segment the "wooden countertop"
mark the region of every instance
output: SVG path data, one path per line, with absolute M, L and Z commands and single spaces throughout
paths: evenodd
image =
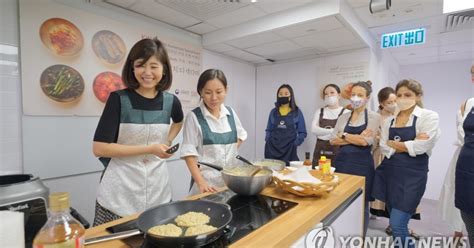
M 301 197 L 288 193 L 282 191 L 274 186 L 270 186 L 264 189 L 261 194 L 296 202 L 298 205 L 254 231 L 244 237 L 231 245 L 230 247 L 288 247 L 306 233 L 335 209 L 360 188 L 364 188 L 364 177 L 342 174 L 337 174 L 341 180 L 340 185 L 332 192 L 324 197 Z M 138 218 L 138 213 L 115 221 L 91 228 L 86 231 L 86 238 L 104 235 L 109 233 L 104 228 Z M 116 240 L 86 246 L 89 248 L 123 248 L 130 247 L 120 240 Z M 209 194 L 208 193 L 189 197 L 189 199 L 197 199 Z

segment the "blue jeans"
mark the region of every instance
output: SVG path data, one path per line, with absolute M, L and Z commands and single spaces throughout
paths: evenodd
M 410 236 L 408 227 L 408 223 L 412 215 L 412 214 L 404 212 L 398 209 L 392 208 L 390 212 L 390 220 L 389 220 L 392 230 L 393 237 L 394 247 L 399 248 L 415 248 L 414 241 Z

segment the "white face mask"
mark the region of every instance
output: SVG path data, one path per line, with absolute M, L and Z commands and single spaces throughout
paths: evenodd
M 398 108 L 402 111 L 406 110 L 412 107 L 416 104 L 416 101 L 413 99 L 397 99 L 397 104 Z
M 334 105 L 338 104 L 338 102 L 339 100 L 337 96 L 326 96 L 324 100 L 325 104 L 329 106 L 336 106 Z
M 366 103 L 366 99 L 363 99 L 357 96 L 352 96 L 350 100 L 351 100 L 351 107 L 352 105 L 353 109 L 355 109 L 359 108 L 365 105 Z
M 389 112 L 393 114 L 395 113 L 398 107 L 397 104 L 394 103 L 384 106 L 384 109 Z

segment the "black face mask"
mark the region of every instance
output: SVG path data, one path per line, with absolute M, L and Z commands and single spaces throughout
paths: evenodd
M 280 104 L 286 104 L 290 102 L 290 97 L 286 97 L 288 96 L 284 97 L 277 97 L 277 103 Z

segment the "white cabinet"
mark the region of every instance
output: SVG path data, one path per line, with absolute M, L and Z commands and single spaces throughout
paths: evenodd
M 314 247 L 341 247 L 340 237 L 346 238 L 347 236 L 356 237 L 361 237 L 363 232 L 364 206 L 364 196 L 361 189 L 356 192 L 333 211 L 317 225 L 308 231 L 305 235 L 301 237 L 294 243 L 290 246 L 295 248 Z

